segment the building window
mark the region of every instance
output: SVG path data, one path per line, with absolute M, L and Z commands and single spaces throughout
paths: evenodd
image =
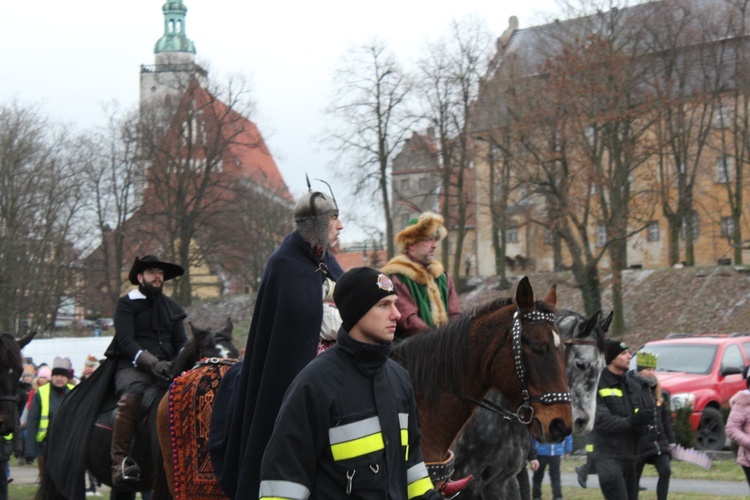
M 596 230 L 596 246 L 600 247 L 604 246 L 607 240 L 607 236 L 606 227 L 604 223 L 598 223 Z
M 734 161 L 732 157 L 728 155 L 725 155 L 717 160 L 716 183 L 726 183 L 734 181 Z
M 732 217 L 722 217 L 721 222 L 721 235 L 725 237 L 732 237 L 734 232 L 734 221 Z
M 659 230 L 659 225 L 658 221 L 651 221 L 648 225 L 648 231 L 647 238 L 649 242 L 655 242 L 659 241 L 660 237 Z
M 718 107 L 715 111 L 714 116 L 714 127 L 720 129 L 727 128 L 730 124 L 730 110 L 727 105 L 723 104 Z
M 400 182 L 400 190 L 403 192 L 409 191 L 409 179 L 402 179 Z
M 692 241 L 698 240 L 699 234 L 699 219 L 697 211 L 693 211 L 686 217 L 692 217 L 692 235 L 693 233 Z M 687 221 L 683 218 L 680 234 L 680 239 L 685 240 L 686 238 L 687 225 Z
M 418 180 L 418 185 L 420 193 L 421 192 L 425 192 L 428 188 L 428 179 L 425 177 L 423 177 Z
M 509 228 L 507 229 L 506 230 L 506 243 L 519 243 L 520 239 L 519 230 L 518 228 Z

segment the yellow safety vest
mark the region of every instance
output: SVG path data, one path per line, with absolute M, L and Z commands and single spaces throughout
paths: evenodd
M 49 424 L 49 411 L 50 389 L 51 382 L 49 382 L 37 390 L 40 396 L 41 406 L 40 418 L 38 430 L 36 437 L 37 442 L 41 443 L 46 437 Z M 68 389 L 73 389 L 74 385 L 69 383 L 67 385 Z

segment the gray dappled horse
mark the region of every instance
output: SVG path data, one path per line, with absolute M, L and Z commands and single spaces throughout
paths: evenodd
M 453 448 L 456 458 L 454 477 L 463 477 L 472 474 L 475 478 L 461 494 L 461 499 L 509 499 L 520 498 L 516 474 L 524 467 L 530 442 L 529 433 L 526 427 L 484 408 L 478 408 L 474 415 L 458 438 Z M 560 310 L 557 314 L 556 323 L 566 345 L 566 370 L 572 402 L 573 422 L 573 434 L 582 435 L 590 432 L 594 424 L 596 401 L 596 390 L 601 372 L 604 367 L 604 339 L 612 319 L 612 313 L 600 320 L 600 312 L 588 318 L 570 310 Z M 490 402 L 501 406 L 505 403 L 501 395 L 493 392 L 488 398 Z

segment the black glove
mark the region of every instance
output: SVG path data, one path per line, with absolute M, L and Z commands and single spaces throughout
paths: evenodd
M 136 360 L 136 366 L 145 371 L 150 371 L 157 377 L 168 380 L 172 378 L 172 362 L 160 360 L 148 351 L 142 351 Z
M 636 413 L 630 417 L 631 423 L 633 426 L 637 426 L 650 424 L 654 422 L 655 412 L 653 408 L 643 408 Z

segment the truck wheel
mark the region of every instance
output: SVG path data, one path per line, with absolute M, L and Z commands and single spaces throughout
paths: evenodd
M 703 413 L 697 433 L 696 440 L 696 448 L 703 450 L 722 450 L 725 444 L 726 439 L 724 422 L 720 412 L 714 408 L 707 407 L 703 411 Z

